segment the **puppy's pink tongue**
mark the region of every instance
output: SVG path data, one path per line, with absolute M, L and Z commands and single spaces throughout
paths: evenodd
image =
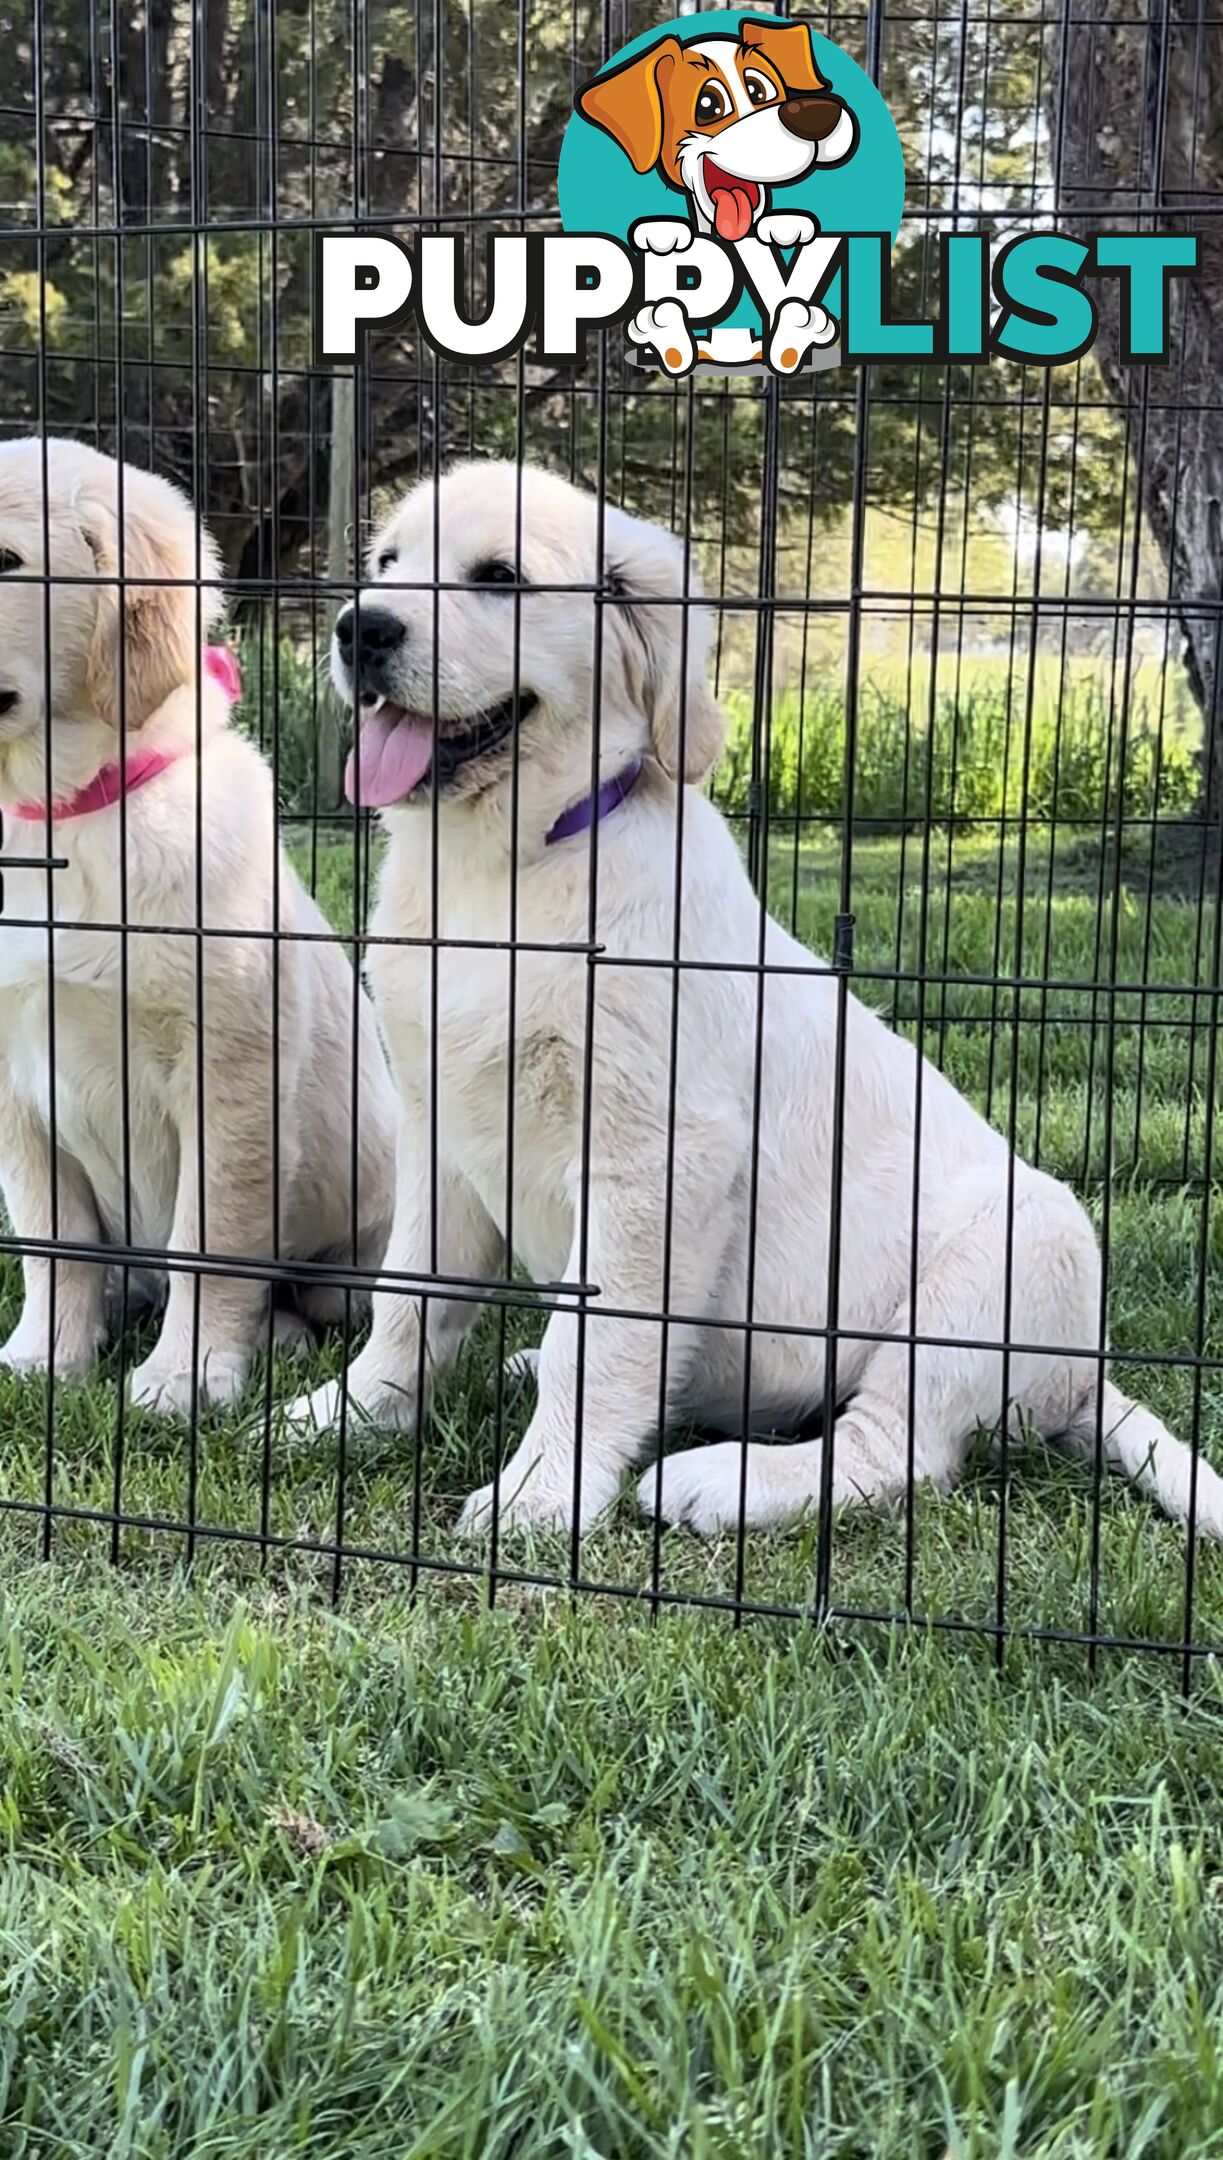
M 744 188 L 719 187 L 711 194 L 714 210 L 715 229 L 719 237 L 728 242 L 737 241 L 747 236 L 751 227 L 751 198 Z
M 428 771 L 433 752 L 433 721 L 404 712 L 402 708 L 384 704 L 375 713 L 359 715 L 359 733 L 346 767 L 345 792 L 350 802 L 359 800 L 363 807 L 376 808 L 389 807 L 407 798 Z

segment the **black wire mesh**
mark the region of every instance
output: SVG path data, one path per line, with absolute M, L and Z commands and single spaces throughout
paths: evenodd
M 1197 229 L 1204 274 L 1173 298 L 1171 363 L 1128 369 L 1105 301 L 1096 350 L 1070 368 L 883 366 L 778 380 L 666 382 L 628 366 L 620 334 L 602 333 L 578 372 L 518 358 L 475 370 L 438 359 L 408 327 L 373 339 L 366 367 L 323 372 L 310 353 L 312 233 L 347 226 L 506 232 L 554 228 L 558 150 L 577 86 L 653 16 L 638 5 L 151 0 L 144 15 L 41 0 L 0 13 L 0 323 L 5 437 L 70 435 L 182 485 L 216 540 L 246 683 L 241 718 L 271 763 L 287 853 L 353 957 L 366 955 L 381 839 L 342 796 L 342 722 L 324 682 L 333 621 L 379 513 L 409 485 L 473 454 L 542 463 L 676 532 L 718 606 L 714 672 L 732 727 L 713 793 L 738 835 L 760 903 L 750 1219 L 755 1220 L 766 986 L 794 971 L 765 958 L 766 907 L 837 981 L 841 1059 L 833 1116 L 830 1303 L 798 1325 L 756 1308 L 753 1238 L 744 1313 L 732 1323 L 673 1309 L 670 1287 L 675 1097 L 666 1147 L 664 1300 L 654 1313 L 592 1279 L 583 1199 L 572 1281 L 532 1286 L 515 1267 L 514 1182 L 506 1174 L 500 1269 L 452 1280 L 440 1266 L 435 1205 L 427 1269 L 382 1278 L 351 1249 L 343 1263 L 288 1258 L 277 1241 L 253 1258 L 198 1240 L 167 1263 L 191 1288 L 198 1355 L 201 1287 L 218 1278 L 339 1288 L 344 1320 L 321 1354 L 334 1372 L 361 1324 L 354 1297 L 378 1278 L 490 1313 L 414 1436 L 368 1429 L 343 1408 L 335 1434 L 286 1434 L 278 1403 L 299 1384 L 272 1356 L 237 1411 L 157 1425 L 130 1410 L 130 1277 L 164 1258 L 133 1231 L 128 968 L 132 938 L 121 803 L 119 910 L 94 930 L 118 941 L 124 1226 L 104 1255 L 124 1285 L 113 1346 L 90 1383 L 1 1372 L 0 1498 L 11 1537 L 41 1549 L 225 1553 L 235 1567 L 318 1564 L 334 1596 L 368 1562 L 486 1596 L 533 1584 L 816 1619 L 891 1619 L 1081 1643 L 1161 1649 L 1190 1664 L 1223 1637 L 1214 1559 L 1104 1479 L 1102 1433 L 1086 1466 L 1059 1466 L 1000 1426 L 950 1501 L 917 1488 L 912 1411 L 904 1504 L 888 1519 L 822 1514 L 784 1541 L 747 1529 L 704 1548 L 647 1520 L 525 1552 L 497 1530 L 479 1551 L 452 1539 L 454 1503 L 500 1467 L 525 1417 L 505 1360 L 559 1301 L 577 1310 L 576 1478 L 581 1476 L 587 1313 L 661 1323 L 658 1426 L 665 1425 L 670 1331 L 697 1318 L 743 1335 L 745 1446 L 755 1339 L 798 1332 L 826 1343 L 825 1402 L 838 1403 L 839 1279 L 845 1004 L 851 985 L 960 1087 L 1025 1158 L 1071 1183 L 1090 1204 L 1105 1259 L 1100 1333 L 1081 1352 L 1114 1367 L 1203 1459 L 1216 1447 L 1223 1358 L 1212 1296 L 1219 1235 L 1212 1205 L 1220 930 L 1218 682 L 1223 355 L 1214 213 L 1223 205 L 1223 22 L 1174 5 L 835 11 L 818 20 L 879 82 L 903 133 L 909 189 L 893 284 L 902 310 L 932 309 L 941 231 Z M 601 928 L 598 824 L 591 831 L 586 934 L 568 947 L 587 1000 L 580 1148 L 585 1196 L 592 1144 L 590 1048 L 604 970 L 669 971 L 674 1075 L 680 977 L 692 965 L 679 940 L 649 955 L 610 950 Z M 52 970 L 63 854 L 51 826 L 7 820 L 0 947 L 37 934 Z M 280 953 L 297 931 L 209 925 L 202 900 L 206 837 L 197 792 L 195 920 L 154 926 L 194 948 L 196 1091 L 204 1092 L 205 945 L 226 935 L 271 944 L 273 1184 L 278 1187 Z M 48 1224 L 0 1238 L 12 1321 L 20 1308 L 19 1260 L 98 1266 L 97 1248 L 62 1219 L 53 1079 Z M 524 939 L 511 880 L 507 983 L 506 1132 L 522 1116 L 515 997 Z M 424 932 L 434 1010 L 443 976 L 486 946 Z M 595 585 L 596 700 L 607 591 L 601 510 Z M 834 1424 L 810 1404 L 828 1489 Z M 427 1176 L 440 1179 L 436 1049 Z M 57 999 L 37 1007 L 54 1077 Z M 956 1339 L 908 1331 L 911 1405 L 918 1348 Z M 52 585 L 30 580 L 50 645 Z M 199 1194 L 209 1189 L 202 1114 L 196 1121 Z M 191 588 L 204 641 L 199 538 Z M 915 1175 L 910 1302 L 918 1291 Z

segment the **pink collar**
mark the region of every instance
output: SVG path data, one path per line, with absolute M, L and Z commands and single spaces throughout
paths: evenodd
M 113 806 L 124 794 L 130 795 L 160 775 L 184 753 L 180 750 L 135 749 L 121 764 L 113 763 L 104 766 L 84 788 L 50 806 L 50 816 L 56 821 L 76 818 Z M 241 679 L 237 658 L 227 646 L 206 647 L 203 656 L 205 673 L 219 685 L 231 706 L 241 695 Z M 49 807 L 43 803 L 22 802 L 8 808 L 7 814 L 17 819 L 32 822 L 46 822 Z

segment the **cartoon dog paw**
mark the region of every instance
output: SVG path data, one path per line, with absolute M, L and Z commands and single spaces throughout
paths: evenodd
M 692 368 L 696 355 L 684 310 L 677 300 L 665 300 L 655 304 L 643 306 L 627 324 L 627 336 L 635 344 L 655 347 L 665 371 L 672 376 L 682 376 Z
M 818 230 L 817 220 L 802 211 L 775 211 L 766 213 L 758 219 L 755 230 L 758 237 L 768 244 L 787 248 L 805 245 L 815 237 Z
M 648 253 L 663 255 L 688 249 L 694 237 L 694 229 L 686 220 L 668 218 L 640 219 L 632 226 L 629 237 L 632 245 Z
M 782 302 L 772 328 L 769 347 L 769 365 L 780 374 L 792 374 L 800 367 L 804 358 L 812 349 L 831 345 L 837 336 L 838 322 L 818 303 L 808 303 L 792 299 Z

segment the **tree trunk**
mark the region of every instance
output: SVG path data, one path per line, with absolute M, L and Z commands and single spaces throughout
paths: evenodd
M 1170 279 L 1170 363 L 1127 367 L 1121 360 L 1120 282 L 1109 276 L 1092 281 L 1100 325 L 1093 351 L 1107 390 L 1127 417 L 1140 501 L 1165 564 L 1189 681 L 1203 717 L 1204 812 L 1215 826 L 1223 816 L 1223 683 L 1218 605 L 1223 595 L 1223 234 L 1216 211 L 1223 188 L 1223 31 L 1203 0 L 1147 0 L 1147 19 L 1136 24 L 1132 0 L 1073 0 L 1053 34 L 1046 97 L 1059 224 L 1089 238 L 1106 231 L 1196 232 L 1199 243 L 1199 270 Z

